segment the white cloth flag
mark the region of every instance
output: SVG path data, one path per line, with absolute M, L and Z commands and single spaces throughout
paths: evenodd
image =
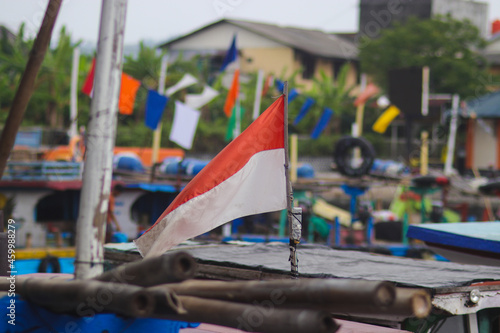
M 198 109 L 200 108 L 209 102 L 214 98 L 219 95 L 219 92 L 212 88 L 207 85 L 205 85 L 203 90 L 201 94 L 187 94 L 185 98 L 185 104 L 190 107 L 194 109 Z
M 260 113 L 261 99 L 263 89 L 264 71 L 259 69 L 257 79 L 255 96 L 253 112 L 253 120 L 257 119 Z
M 176 101 L 175 104 L 176 105 L 172 128 L 170 135 L 170 140 L 177 143 L 181 146 L 186 149 L 191 149 L 198 122 L 200 115 L 200 111 L 193 109 L 178 101 Z
M 197 79 L 195 77 L 188 73 L 186 73 L 181 80 L 177 82 L 177 83 L 166 90 L 166 96 L 170 96 L 174 94 L 176 92 L 180 90 L 190 86 L 196 83 L 197 83 Z
M 239 217 L 281 210 L 287 207 L 285 164 L 284 131 L 284 97 L 281 96 L 256 120 L 240 135 L 227 146 L 196 175 L 176 197 L 151 228 L 138 239 L 134 241 L 142 256 L 149 257 L 160 255 L 174 246 L 188 239 L 202 234 Z

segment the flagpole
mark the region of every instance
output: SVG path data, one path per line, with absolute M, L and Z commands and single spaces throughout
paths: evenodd
M 293 209 L 293 197 L 292 184 L 290 179 L 289 162 L 288 126 L 288 82 L 285 80 L 283 89 L 284 101 L 284 136 L 285 170 L 286 186 L 287 208 L 287 213 L 289 228 L 289 241 L 290 255 L 289 259 L 291 266 L 291 274 L 293 278 L 298 278 L 298 261 L 296 251 L 297 244 L 300 242 L 301 234 L 301 208 Z
M 161 138 L 162 124 L 161 119 L 157 126 L 157 128 L 154 132 L 153 137 L 152 153 L 151 160 L 151 167 L 154 168 L 154 165 L 158 160 L 159 151 L 161 143 Z M 159 79 L 158 92 L 160 95 L 164 95 L 165 91 L 166 72 L 167 68 L 167 63 L 168 57 L 166 54 L 162 57 L 161 64 L 160 75 Z
M 70 97 L 70 127 L 68 132 L 70 139 L 78 134 L 77 125 L 77 94 L 78 76 L 80 53 L 79 47 L 75 47 L 73 51 L 72 68 L 71 76 Z

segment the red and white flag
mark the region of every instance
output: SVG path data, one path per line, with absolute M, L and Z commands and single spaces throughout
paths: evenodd
M 187 185 L 158 219 L 155 224 L 138 239 L 134 241 L 143 257 L 150 257 L 160 255 L 174 246 L 190 238 L 198 236 L 234 219 L 245 216 L 281 210 L 287 207 L 285 167 L 284 122 L 284 99 L 282 95 L 242 133 L 227 146 L 206 166 Z

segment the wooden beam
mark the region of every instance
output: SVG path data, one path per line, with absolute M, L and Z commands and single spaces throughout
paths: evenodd
M 35 81 L 50 43 L 52 32 L 61 4 L 62 0 L 50 0 L 47 6 L 46 12 L 37 36 L 32 47 L 26 67 L 15 95 L 3 130 L 0 139 L 0 180 L 5 169 L 9 155 L 14 145 L 16 136 L 23 119 L 28 104 L 34 90 Z

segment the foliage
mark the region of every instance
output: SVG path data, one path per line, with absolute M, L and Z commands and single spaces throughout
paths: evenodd
M 364 72 L 373 76 L 378 84 L 387 89 L 387 74 L 389 70 L 414 66 L 419 67 L 430 66 L 430 86 L 433 93 L 457 93 L 463 98 L 481 95 L 485 90 L 485 59 L 480 55 L 480 51 L 486 46 L 485 40 L 480 37 L 479 30 L 469 20 L 459 21 L 448 15 L 426 20 L 411 18 L 404 24 L 396 22 L 392 29 L 384 29 L 378 39 L 365 41 L 364 46 L 360 48 L 359 58 Z
M 64 128 L 69 126 L 69 115 L 70 85 L 73 51 L 79 44 L 71 42 L 71 37 L 66 31 L 65 27 L 61 27 L 58 42 L 56 46 L 48 49 L 35 82 L 33 95 L 28 105 L 23 126 L 43 124 L 52 127 Z M 0 80 L 0 108 L 2 112 L 1 121 L 5 120 L 16 90 L 29 56 L 34 40 L 24 38 L 24 25 L 21 25 L 15 40 L 10 42 L 5 34 L 1 35 L 0 48 L 0 70 L 3 74 Z M 81 112 L 88 112 L 88 108 L 83 104 Z M 86 73 L 81 73 L 79 82 L 83 82 L 83 77 Z M 81 64 L 86 64 L 85 57 Z

